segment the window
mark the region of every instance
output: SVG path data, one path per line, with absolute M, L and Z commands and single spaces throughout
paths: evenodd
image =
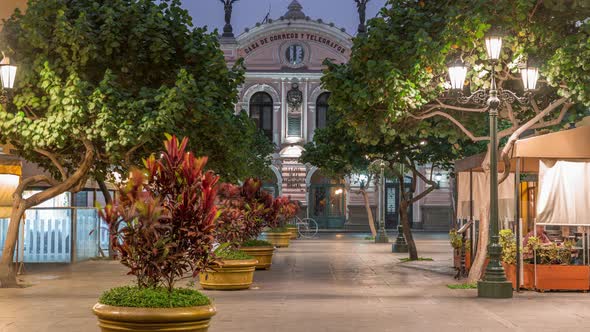
M 272 141 L 273 139 L 273 101 L 270 95 L 264 92 L 259 92 L 254 94 L 250 100 L 250 117 L 256 124 L 259 129 L 263 131 L 266 136 Z
M 325 92 L 320 95 L 317 99 L 316 104 L 316 128 L 324 128 L 327 126 L 328 118 L 328 114 L 329 108 L 328 101 L 330 94 L 329 92 Z

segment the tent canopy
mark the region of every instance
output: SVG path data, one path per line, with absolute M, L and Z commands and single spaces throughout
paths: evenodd
M 10 214 L 13 199 L 12 196 L 19 183 L 22 172 L 22 167 L 20 159 L 12 156 L 0 154 L 0 218 L 7 218 Z
M 539 173 L 539 161 L 542 159 L 573 160 L 590 159 L 590 126 L 582 126 L 582 127 L 526 138 L 516 141 L 510 161 L 511 165 L 511 172 L 515 172 L 516 168 L 516 160 L 521 157 L 520 171 L 526 173 Z M 486 154 L 482 153 L 455 161 L 455 169 L 456 173 L 469 171 L 478 172 L 484 171 L 481 166 L 485 158 Z M 498 172 L 504 172 L 504 161 L 498 161 Z

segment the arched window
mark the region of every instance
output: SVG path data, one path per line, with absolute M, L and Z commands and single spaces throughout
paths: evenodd
M 273 137 L 273 102 L 272 97 L 268 94 L 264 92 L 257 92 L 251 97 L 250 102 L 250 118 L 255 121 L 258 128 L 263 131 L 268 138 L 272 141 Z
M 328 101 L 330 94 L 329 92 L 324 92 L 317 98 L 316 105 L 316 128 L 325 128 L 327 125 L 329 117 L 328 115 L 329 109 Z

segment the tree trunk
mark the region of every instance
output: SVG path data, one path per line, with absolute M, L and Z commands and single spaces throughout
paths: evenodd
M 360 192 L 363 196 L 364 202 L 368 217 L 369 226 L 373 237 L 376 237 L 377 233 L 375 227 L 373 214 L 371 209 L 369 200 L 368 195 L 365 189 L 361 189 Z
M 15 199 L 13 203 L 8 230 L 3 250 L 3 254 L 0 263 L 0 287 L 7 288 L 18 287 L 16 278 L 17 269 L 13 261 L 15 250 L 15 248 L 18 238 L 20 223 L 24 215 L 26 208 L 25 201 L 22 199 Z
M 113 199 L 104 180 L 98 180 L 97 178 L 97 182 L 102 193 L 105 199 L 106 204 L 108 205 L 113 204 Z M 111 240 L 111 236 L 109 236 L 108 247 L 108 255 L 110 259 L 114 259 L 115 258 L 114 251 Z M 100 237 L 100 228 L 98 236 Z
M 409 258 L 411 260 L 417 260 L 418 258 L 417 248 L 412 234 L 411 227 L 409 220 L 409 216 L 407 211 L 409 206 L 409 201 L 403 198 L 400 204 L 400 220 L 403 227 L 403 232 L 406 242 L 408 246 Z
M 16 272 L 14 268 L 13 259 L 19 231 L 20 222 L 26 210 L 72 189 L 79 190 L 78 187 L 83 186 L 86 181 L 88 172 L 89 172 L 94 162 L 94 148 L 89 141 L 84 141 L 86 152 L 84 158 L 81 162 L 78 169 L 68 178 L 64 177 L 63 182 L 59 182 L 44 175 L 37 175 L 21 180 L 13 195 L 13 203 L 9 227 L 7 232 L 7 236 L 2 253 L 2 257 L 0 261 L 0 287 L 11 287 L 17 284 L 16 279 Z M 52 186 L 38 193 L 34 194 L 27 199 L 23 199 L 23 193 L 29 186 L 44 182 L 52 185 Z
M 488 150 L 487 155 L 482 164 L 483 171 L 486 176 L 485 183 L 486 183 L 486 187 L 483 192 L 487 194 L 487 197 L 483 197 L 483 201 L 485 202 L 479 210 L 479 221 L 480 219 L 477 251 L 476 256 L 473 258 L 467 281 L 469 283 L 474 283 L 480 280 L 483 275 L 485 268 L 485 262 L 487 255 L 487 249 L 489 241 L 489 232 L 490 222 L 489 218 L 490 206 L 490 199 L 489 195 L 490 191 L 490 183 L 489 179 L 490 175 L 490 163 L 489 156 L 491 151 L 490 148 L 490 144 Z

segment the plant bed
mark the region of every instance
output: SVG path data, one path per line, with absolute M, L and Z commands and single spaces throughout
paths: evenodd
M 263 233 L 263 238 L 267 241 L 273 245 L 278 248 L 289 247 L 291 234 L 287 229 L 283 228 L 277 228 L 269 230 Z
M 242 243 L 240 250 L 253 257 L 259 262 L 255 265 L 256 270 L 269 270 L 271 266 L 272 262 L 272 258 L 274 251 L 273 245 L 269 242 L 261 240 L 250 240 Z
M 293 225 L 290 225 L 286 226 L 286 228 L 291 234 L 290 240 L 294 240 L 298 238 L 298 230 L 297 226 Z
M 536 267 L 536 282 L 535 289 L 541 291 L 565 290 L 574 291 L 586 291 L 590 290 L 590 266 L 564 265 L 540 265 L 539 263 Z
M 211 265 L 199 274 L 199 281 L 203 289 L 212 290 L 242 290 L 250 288 L 253 281 L 253 277 L 256 265 L 259 264 L 257 260 L 242 251 L 236 250 L 226 250 L 217 256 L 218 260 L 215 265 Z
M 93 312 L 98 318 L 98 324 L 102 332 L 123 331 L 207 331 L 209 327 L 211 319 L 216 313 L 215 308 L 207 297 L 195 290 L 178 288 L 170 292 L 164 288 L 117 287 L 107 291 L 100 297 L 99 302 L 93 308 Z

